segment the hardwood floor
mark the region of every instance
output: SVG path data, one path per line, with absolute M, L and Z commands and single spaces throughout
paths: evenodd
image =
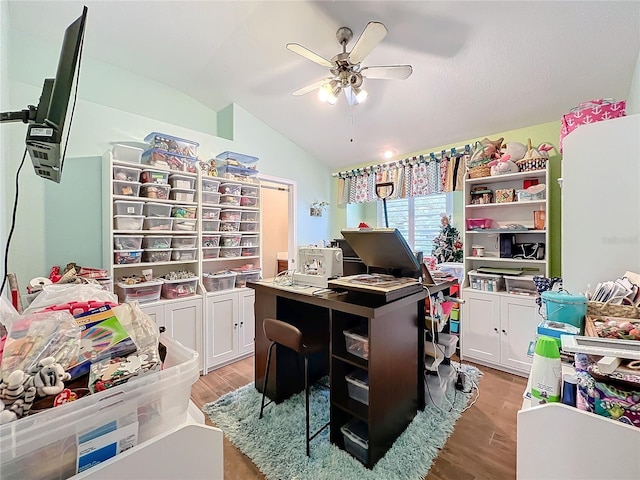
M 526 384 L 526 379 L 486 367 L 477 365 L 484 374 L 480 382 L 480 396 L 475 405 L 465 412 L 458 421 L 453 432 L 431 468 L 425 480 L 513 480 L 516 473 L 516 414 L 522 402 L 521 396 Z M 245 359 L 214 371 L 200 378 L 192 387 L 192 399 L 198 408 L 254 380 L 253 357 Z M 265 478 L 252 461 L 232 445 L 225 437 L 224 444 L 224 460 L 225 480 L 249 480 Z M 207 424 L 212 425 L 208 418 Z

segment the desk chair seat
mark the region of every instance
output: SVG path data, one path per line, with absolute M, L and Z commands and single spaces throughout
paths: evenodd
M 328 340 L 326 332 L 309 330 L 303 333 L 300 329 L 293 325 L 276 319 L 266 318 L 263 322 L 263 327 L 265 335 L 271 342 L 268 351 L 267 361 L 264 379 L 263 392 L 259 418 L 262 418 L 264 409 L 271 401 L 265 404 L 267 386 L 273 347 L 278 344 L 292 350 L 300 355 L 304 356 L 305 386 L 306 441 L 306 455 L 310 457 L 310 441 L 329 425 L 329 422 L 323 426 L 311 436 L 310 431 L 310 418 L 309 411 L 310 397 L 309 372 L 308 355 L 321 351 L 326 347 Z

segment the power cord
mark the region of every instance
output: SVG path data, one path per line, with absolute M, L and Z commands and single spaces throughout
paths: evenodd
M 2 284 L 0 288 L 0 296 L 3 292 L 7 281 L 8 273 L 8 260 L 11 240 L 15 229 L 19 196 L 19 176 L 27 155 L 27 148 L 25 148 L 21 162 L 17 170 L 15 180 L 15 192 L 11 225 L 5 249 L 4 268 L 4 274 Z

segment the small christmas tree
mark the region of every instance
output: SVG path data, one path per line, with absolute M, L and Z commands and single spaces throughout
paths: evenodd
M 438 263 L 449 262 L 462 262 L 463 258 L 462 242 L 458 230 L 454 227 L 450 225 L 450 218 L 443 214 L 441 221 L 441 226 L 442 228 L 440 234 L 434 238 L 434 247 L 431 254 L 436 258 Z

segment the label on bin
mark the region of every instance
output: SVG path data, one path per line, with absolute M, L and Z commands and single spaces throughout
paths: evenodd
M 78 444 L 77 472 L 79 473 L 133 447 L 137 444 L 138 434 L 138 422 L 131 423 L 120 428 L 117 428 L 117 421 L 113 421 L 82 435 L 79 435 L 77 440 Z

